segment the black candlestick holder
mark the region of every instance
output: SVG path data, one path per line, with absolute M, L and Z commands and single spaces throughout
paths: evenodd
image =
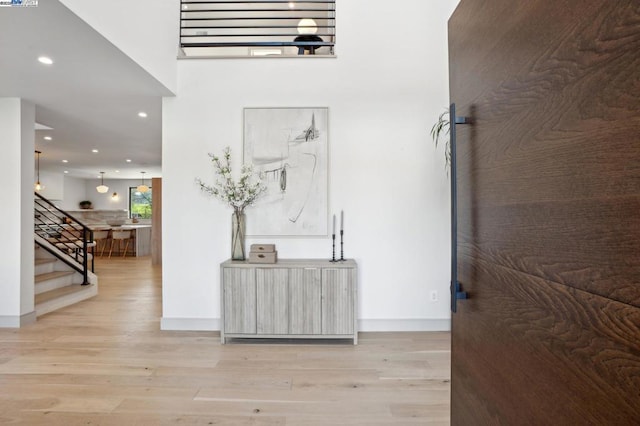
M 347 259 L 344 259 L 344 244 L 343 240 L 344 232 L 343 230 L 340 230 L 340 261 L 344 261 Z
M 335 257 L 335 237 L 336 237 L 335 233 L 333 234 L 332 235 L 332 257 L 330 261 L 331 262 L 338 262 Z

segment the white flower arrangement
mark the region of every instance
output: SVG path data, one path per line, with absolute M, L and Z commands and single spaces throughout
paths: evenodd
M 211 186 L 204 183 L 201 179 L 197 178 L 196 181 L 202 191 L 216 197 L 230 206 L 234 209 L 234 213 L 238 216 L 243 213 L 245 208 L 253 204 L 256 200 L 266 189 L 262 174 L 254 174 L 253 164 L 243 164 L 241 168 L 241 173 L 238 182 L 234 181 L 232 174 L 231 163 L 231 151 L 229 147 L 226 147 L 223 152 L 223 158 L 221 159 L 216 155 L 209 153 L 217 178 L 215 183 Z

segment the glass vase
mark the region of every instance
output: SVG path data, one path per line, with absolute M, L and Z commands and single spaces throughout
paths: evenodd
M 246 260 L 245 249 L 245 216 L 244 212 L 234 212 L 232 215 L 232 260 Z

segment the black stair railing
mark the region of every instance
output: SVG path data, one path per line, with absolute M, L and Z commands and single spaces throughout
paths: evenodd
M 249 56 L 256 55 L 255 49 L 280 48 L 281 54 L 286 55 L 285 47 L 294 47 L 297 54 L 332 55 L 335 43 L 336 25 L 336 17 L 335 0 L 286 1 L 282 0 L 267 1 L 189 0 L 181 0 L 180 43 L 184 51 L 195 51 L 191 48 L 213 48 L 213 55 L 240 55 L 237 48 L 246 48 L 244 55 Z
M 88 260 L 91 256 L 91 272 L 94 272 L 94 257 L 89 249 L 95 245 L 93 241 L 93 231 L 70 214 L 60 209 L 39 194 L 35 192 L 34 207 L 34 230 L 35 234 L 50 244 L 38 244 L 83 275 L 83 285 L 89 284 L 88 276 L 89 266 Z

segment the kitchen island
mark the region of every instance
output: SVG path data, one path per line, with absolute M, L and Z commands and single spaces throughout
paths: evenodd
M 119 226 L 113 226 L 97 224 L 88 226 L 92 231 L 110 231 L 108 239 L 103 244 L 107 244 L 104 253 L 107 254 L 110 249 L 112 241 L 111 236 L 113 231 L 124 230 L 122 231 L 130 230 L 132 231 L 131 235 L 132 239 L 129 244 L 126 255 L 139 257 L 142 256 L 149 256 L 151 253 L 151 232 L 152 226 L 145 224 L 126 224 Z M 113 250 L 112 255 L 124 256 L 124 242 L 120 248 L 117 240 L 113 245 Z

